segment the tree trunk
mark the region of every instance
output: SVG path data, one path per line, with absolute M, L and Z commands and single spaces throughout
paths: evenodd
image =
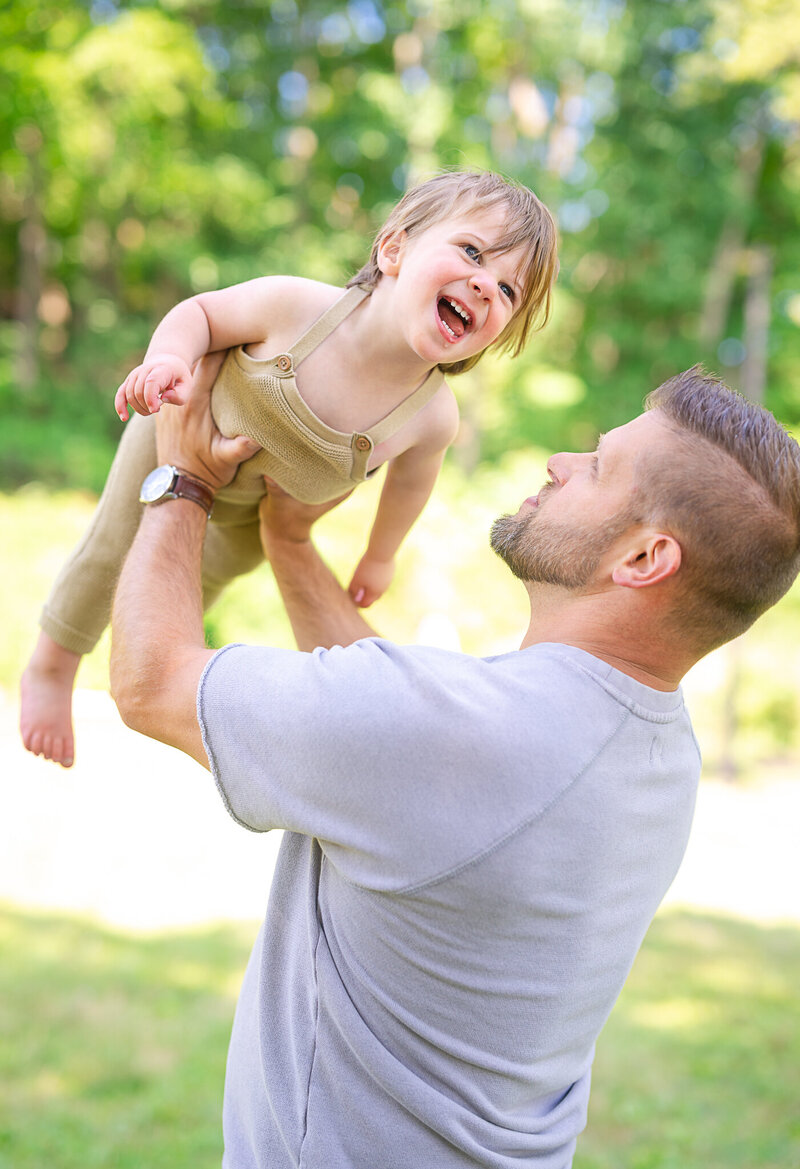
M 750 248 L 747 259 L 748 273 L 744 306 L 744 334 L 743 339 L 746 355 L 742 370 L 741 388 L 746 397 L 760 404 L 764 403 L 766 386 L 768 338 L 770 314 L 770 287 L 772 272 L 772 257 L 770 249 L 763 245 Z
M 19 256 L 16 316 L 20 326 L 20 339 L 17 353 L 16 382 L 22 392 L 30 391 L 37 381 L 39 372 L 37 311 L 43 284 L 42 275 L 46 250 L 46 234 L 42 218 L 40 201 L 43 184 L 40 156 L 42 137 L 38 127 L 27 125 L 20 130 L 17 136 L 17 144 L 28 159 L 28 177 L 24 201 L 24 213 L 18 236 Z
M 706 350 L 714 350 L 722 339 L 728 322 L 735 283 L 739 270 L 746 237 L 745 212 L 752 203 L 763 166 L 764 149 L 763 138 L 759 135 L 753 145 L 741 150 L 738 161 L 738 178 L 741 200 L 740 209 L 729 213 L 722 227 L 707 279 L 704 303 L 699 329 L 699 340 Z

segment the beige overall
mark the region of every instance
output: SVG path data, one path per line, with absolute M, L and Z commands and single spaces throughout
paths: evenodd
M 295 379 L 296 368 L 370 292 L 356 286 L 347 290 L 287 352 L 268 359 L 254 359 L 241 348 L 229 350 L 212 390 L 212 412 L 219 429 L 228 437 L 244 433 L 263 448 L 241 466 L 231 484 L 218 493 L 205 539 L 202 569 L 204 606 L 208 607 L 230 580 L 253 569 L 264 559 L 259 537 L 258 505 L 265 492 L 262 476 L 268 475 L 293 496 L 310 504 L 337 498 L 377 470 L 366 470 L 373 448 L 394 434 L 432 398 L 442 383 L 442 373 L 435 368 L 421 386 L 387 416 L 366 432 L 348 434 L 331 429 L 311 411 L 299 394 Z M 57 644 L 80 655 L 91 651 L 108 623 L 115 584 L 139 524 L 142 508 L 138 501 L 142 481 L 156 465 L 155 418 L 135 415 L 126 427 L 91 525 L 60 573 L 41 614 L 41 627 Z

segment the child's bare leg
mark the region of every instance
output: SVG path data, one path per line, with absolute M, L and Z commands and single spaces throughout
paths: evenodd
M 72 690 L 81 655 L 63 648 L 42 631 L 21 680 L 20 732 L 25 747 L 35 755 L 41 755 L 66 767 L 72 766 L 74 758 L 74 736 L 72 722 Z

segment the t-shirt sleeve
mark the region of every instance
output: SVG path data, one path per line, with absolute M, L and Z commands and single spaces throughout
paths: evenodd
M 198 716 L 213 776 L 232 817 L 252 830 L 283 829 L 316 837 L 327 854 L 353 881 L 394 889 L 449 873 L 501 839 L 553 796 L 551 791 L 537 791 L 528 767 L 519 767 L 531 755 L 516 738 L 525 729 L 503 718 L 503 686 L 496 688 L 484 662 L 461 655 L 369 639 L 347 646 L 307 653 L 247 646 L 228 646 L 211 659 L 198 690 Z

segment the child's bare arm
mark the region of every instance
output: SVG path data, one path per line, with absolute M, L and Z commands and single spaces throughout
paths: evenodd
M 297 284 L 282 277 L 263 277 L 224 289 L 199 294 L 180 303 L 169 311 L 154 331 L 143 362 L 130 373 L 120 386 L 115 397 L 115 409 L 122 420 L 128 420 L 129 407 L 141 414 L 157 413 L 162 402 L 183 405 L 187 400 L 193 386 L 192 367 L 206 353 L 266 339 L 268 322 L 286 311 L 288 284 Z
M 350 595 L 359 607 L 368 607 L 386 591 L 394 575 L 396 552 L 423 510 L 430 496 L 441 468 L 445 452 L 455 436 L 458 422 L 457 412 L 453 401 L 442 414 L 435 432 L 427 434 L 424 442 L 410 448 L 392 460 L 389 464 L 376 516 L 370 535 L 367 549 L 356 568 L 349 586 Z

